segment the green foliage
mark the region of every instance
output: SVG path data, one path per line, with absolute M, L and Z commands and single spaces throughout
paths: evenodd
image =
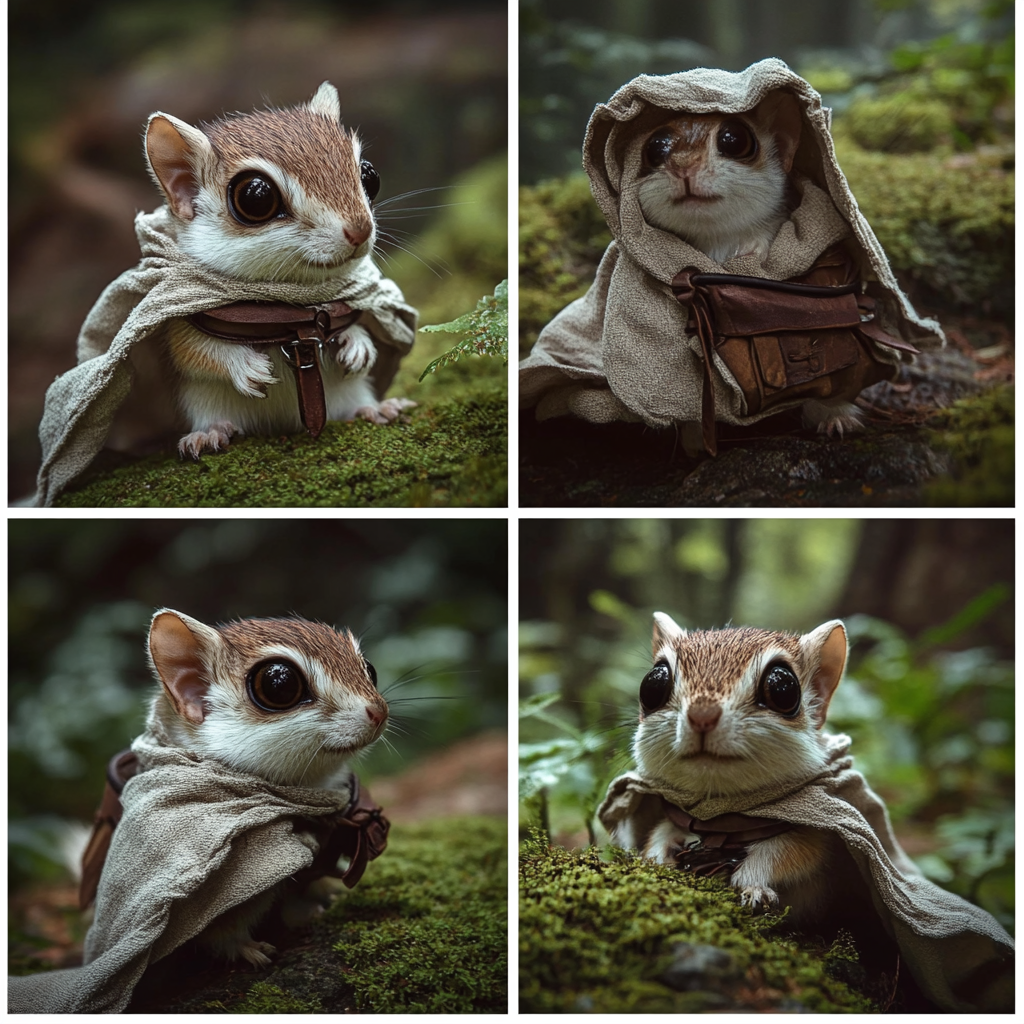
M 504 819 L 467 818 L 446 820 L 394 829 L 386 854 L 374 862 L 361 883 L 329 911 L 329 920 L 339 926 L 336 948 L 345 960 L 347 977 L 355 987 L 357 1008 L 364 1013 L 506 1013 L 507 1007 L 507 826 Z
M 946 104 L 940 101 L 899 94 L 893 97 L 865 98 L 855 101 L 843 116 L 845 126 L 856 142 L 865 149 L 888 153 L 909 153 L 933 150 L 941 141 L 950 139 L 954 127 L 952 117 Z
M 520 901 L 519 960 L 521 1013 L 589 1012 L 606 1013 L 698 1012 L 724 1009 L 829 1012 L 866 1012 L 873 1005 L 828 975 L 820 958 L 791 940 L 773 939 L 767 933 L 780 919 L 778 914 L 754 917 L 740 905 L 738 893 L 718 881 L 701 878 L 621 854 L 608 861 L 595 850 L 569 851 L 551 846 L 536 836 L 521 849 L 519 887 Z M 677 992 L 658 980 L 670 960 L 671 947 L 678 942 L 713 945 L 731 955 L 736 972 L 730 991 Z
M 453 347 L 428 364 L 419 378 L 421 382 L 428 374 L 457 361 L 464 355 L 480 355 L 501 356 L 507 366 L 508 348 L 508 283 L 506 278 L 496 286 L 493 295 L 485 295 L 479 300 L 475 309 L 448 323 L 421 327 L 422 331 L 468 335 Z
M 232 1006 L 230 1012 L 247 1014 L 266 1013 L 319 1013 L 324 1012 L 319 999 L 302 1000 L 276 986 L 265 982 L 256 982 L 251 987 L 242 1002 Z M 224 1010 L 223 1005 L 216 1008 Z
M 936 426 L 932 443 L 952 455 L 955 463 L 952 475 L 930 483 L 925 490 L 928 503 L 936 506 L 1013 507 L 1015 500 L 1015 463 L 1014 388 L 1008 385 L 960 401 L 940 412 L 930 421 Z

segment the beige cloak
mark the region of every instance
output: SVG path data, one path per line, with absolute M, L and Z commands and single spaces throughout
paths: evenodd
M 945 344 L 939 324 L 918 316 L 897 284 L 882 248 L 862 215 L 836 160 L 830 130 L 830 113 L 815 90 L 780 59 L 761 60 L 740 73 L 703 69 L 663 76 L 640 76 L 619 89 L 607 104 L 597 105 L 588 126 L 582 157 L 594 197 L 614 234 L 588 293 L 565 308 L 542 331 L 530 356 L 520 363 L 520 398 L 522 407 L 535 407 L 538 420 L 569 413 L 594 422 L 638 419 L 658 428 L 680 421 L 700 421 L 703 368 L 699 339 L 686 333 L 687 312 L 674 297 L 668 284 L 684 268 L 784 280 L 806 273 L 824 250 L 843 240 L 877 304 L 877 323 L 888 333 L 920 348 Z M 674 235 L 645 223 L 638 199 L 644 132 L 637 132 L 632 123 L 655 107 L 672 112 L 746 112 L 777 88 L 791 91 L 802 107 L 803 128 L 792 175 L 801 202 L 774 239 L 763 267 L 752 254 L 735 257 L 720 265 Z M 716 420 L 746 425 L 788 407 L 781 403 L 758 415 L 748 415 L 741 391 L 720 357 L 713 353 Z M 892 350 L 873 344 L 879 358 L 892 363 L 901 357 Z
M 372 374 L 378 395 L 382 396 L 392 381 L 400 359 L 412 346 L 416 327 L 416 311 L 405 303 L 397 284 L 384 277 L 368 255 L 349 262 L 338 276 L 317 285 L 239 281 L 206 267 L 183 252 L 176 242 L 177 222 L 165 205 L 150 214 L 138 214 L 135 225 L 142 253 L 141 262 L 115 279 L 103 292 L 82 326 L 77 347 L 78 365 L 55 379 L 48 389 L 40 429 L 42 458 L 33 505 L 50 506 L 63 489 L 92 462 L 107 440 L 118 411 L 130 394 L 136 370 L 156 363 L 151 356 L 143 357 L 141 342 L 154 335 L 165 321 L 241 301 L 277 301 L 305 306 L 340 299 L 364 313 L 358 322 L 373 336 L 379 355 Z M 156 417 L 158 403 L 166 404 L 172 387 L 165 377 L 163 395 L 144 398 Z M 295 386 L 289 381 L 276 386 Z
M 121 1012 L 146 968 L 200 933 L 216 917 L 312 864 L 319 849 L 316 837 L 298 827 L 296 818 L 318 818 L 346 811 L 351 799 L 350 792 L 271 785 L 258 777 L 234 771 L 169 743 L 151 721 L 150 728 L 131 745 L 144 770 L 126 782 L 121 797 L 124 814 L 114 833 L 97 894 L 94 921 L 85 939 L 85 966 L 9 979 L 8 1013 L 54 1013 Z
M 989 913 L 925 879 L 900 847 L 893 833 L 884 803 L 869 787 L 863 776 L 852 768 L 849 736 L 825 735 L 829 759 L 826 768 L 813 777 L 732 797 L 702 798 L 628 772 L 612 781 L 597 816 L 619 847 L 642 848 L 649 833 L 664 818 L 661 796 L 690 814 L 704 820 L 732 812 L 803 825 L 835 833 L 845 844 L 870 892 L 876 912 L 899 947 L 905 963 L 926 996 L 943 1010 L 963 1012 L 1009 1012 L 1014 1006 L 1013 940 Z

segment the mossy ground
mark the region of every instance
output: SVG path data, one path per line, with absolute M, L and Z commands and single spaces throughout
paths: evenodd
M 474 817 L 392 827 L 387 851 L 371 865 L 355 889 L 341 894 L 310 932 L 270 936 L 280 949 L 273 966 L 261 972 L 207 966 L 196 980 L 183 982 L 181 970 L 155 990 L 137 989 L 129 1012 L 227 1013 L 507 1013 L 507 824 L 504 818 Z
M 779 916 L 755 917 L 739 904 L 738 894 L 716 881 L 701 879 L 623 855 L 607 861 L 595 850 L 569 851 L 530 840 L 522 848 L 520 872 L 520 1011 L 529 1013 L 574 1012 L 700 1012 L 704 1011 L 867 1012 L 877 1007 L 828 973 L 837 959 L 849 964 L 855 953 L 847 941 L 818 953 L 792 939 L 769 934 Z M 671 960 L 670 949 L 676 942 L 712 946 L 729 954 L 735 967 L 727 979 L 711 979 L 707 987 L 678 992 L 658 979 Z
M 408 422 L 382 426 L 362 422 L 329 424 L 316 442 L 304 434 L 270 438 L 248 437 L 233 441 L 226 451 L 186 462 L 171 452 L 128 461 L 103 455 L 56 504 L 65 507 L 358 507 L 503 506 L 507 504 L 507 369 L 498 358 L 466 358 L 418 381 L 425 366 L 455 344 L 457 337 L 443 333 L 418 332 L 413 350 L 404 358 L 389 394 L 413 399 L 419 406 L 408 413 Z M 412 252 L 401 252 L 382 261 L 382 270 L 401 285 L 408 301 L 420 311 L 420 326 L 447 322 L 471 309 L 507 275 L 507 170 L 505 157 L 482 164 L 455 183 L 440 203 L 447 206 L 434 226 L 416 241 Z

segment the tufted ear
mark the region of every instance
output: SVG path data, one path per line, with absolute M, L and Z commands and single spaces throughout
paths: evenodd
M 223 642 L 216 630 L 181 613 L 168 609 L 157 612 L 152 620 L 148 644 L 148 652 L 150 663 L 180 717 L 196 725 L 204 721 L 206 710 L 204 700 L 210 685 L 213 656 Z
M 686 637 L 686 631 L 677 625 L 667 614 L 655 611 L 653 632 L 652 653 L 655 658 L 663 646 L 670 645 L 673 641 Z
M 341 117 L 339 96 L 336 87 L 325 81 L 321 85 L 307 105 L 309 110 L 336 122 L 340 122 Z
M 842 677 L 848 653 L 848 643 L 844 625 L 840 620 L 830 620 L 799 639 L 805 663 L 812 671 L 810 686 L 817 698 L 816 724 L 819 729 L 823 726 L 831 698 Z
M 191 220 L 195 215 L 194 201 L 200 189 L 200 168 L 216 158 L 210 141 L 202 131 L 174 117 L 161 113 L 153 113 L 147 125 L 145 144 L 145 153 L 151 173 L 164 195 L 173 214 L 181 220 Z

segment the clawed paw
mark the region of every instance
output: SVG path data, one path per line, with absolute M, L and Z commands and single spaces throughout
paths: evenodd
M 741 888 L 741 905 L 750 906 L 752 910 L 756 912 L 760 910 L 764 911 L 779 903 L 779 897 L 775 891 L 766 887 L 752 885 Z
M 377 351 L 370 335 L 364 328 L 357 325 L 352 327 L 340 338 L 335 358 L 340 365 L 350 372 L 356 373 L 370 370 L 376 361 Z
M 276 947 L 269 943 L 250 940 L 241 944 L 237 950 L 237 954 L 255 967 L 260 968 L 271 966 L 270 954 L 276 953 Z
M 236 390 L 248 397 L 261 399 L 266 397 L 266 388 L 281 381 L 274 375 L 273 364 L 269 356 L 264 353 L 239 346 L 240 359 L 231 365 L 231 381 Z
M 232 423 L 225 421 L 212 424 L 204 430 L 194 431 L 182 437 L 178 443 L 178 450 L 181 457 L 189 456 L 197 460 L 204 451 L 218 452 L 224 449 L 228 446 L 233 435 L 242 433 Z
M 390 398 L 372 405 L 360 407 L 355 413 L 355 418 L 365 419 L 381 425 L 386 425 L 398 419 L 405 409 L 416 407 L 417 403 L 411 400 L 402 398 Z

